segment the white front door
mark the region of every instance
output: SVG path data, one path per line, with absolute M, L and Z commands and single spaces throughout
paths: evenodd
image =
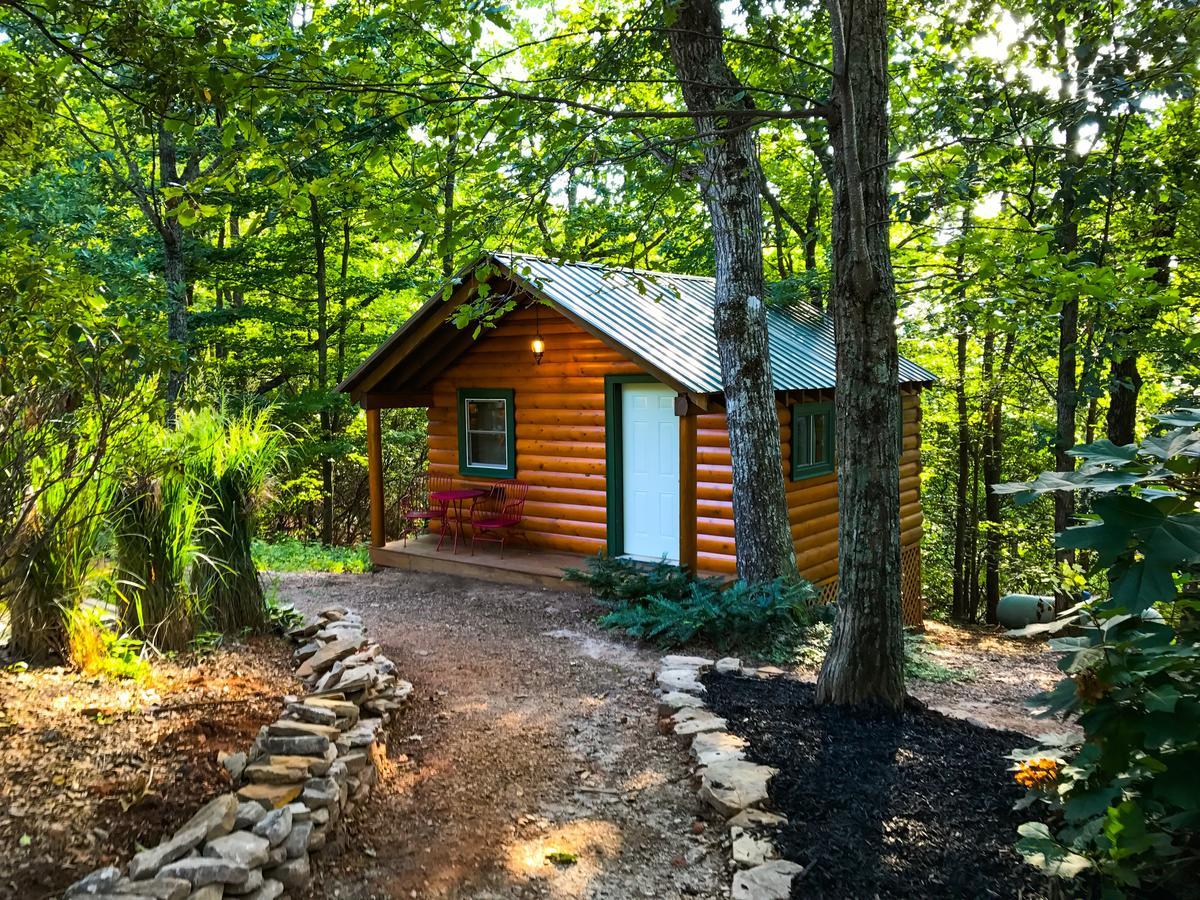
M 679 559 L 679 426 L 674 411 L 674 394 L 669 388 L 656 384 L 623 384 L 621 388 L 623 473 L 622 488 L 624 511 L 624 555 L 655 561 L 665 557 L 673 562 Z

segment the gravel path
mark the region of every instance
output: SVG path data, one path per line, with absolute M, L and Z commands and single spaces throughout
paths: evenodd
M 280 575 L 280 595 L 306 611 L 337 602 L 359 609 L 371 633 L 415 687 L 410 707 L 393 727 L 387 764 L 373 798 L 345 823 L 338 844 L 320 857 L 310 897 L 355 900 L 378 897 L 449 898 L 589 898 L 613 900 L 727 897 L 719 827 L 707 827 L 689 781 L 684 752 L 658 730 L 650 677 L 658 657 L 645 649 L 619 643 L 589 624 L 595 610 L 583 593 L 530 589 L 394 571 L 363 575 Z

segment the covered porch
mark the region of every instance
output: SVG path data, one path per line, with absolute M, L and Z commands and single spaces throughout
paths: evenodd
M 588 556 L 530 548 L 519 540 L 505 546 L 503 557 L 494 545 L 483 546 L 473 555 L 460 543 L 457 553 L 453 552 L 448 543 L 443 543 L 442 551 L 437 550 L 439 535 L 435 532 L 410 536 L 407 541 L 395 540 L 371 547 L 370 556 L 373 563 L 380 566 L 408 571 L 452 575 L 521 586 L 566 589 L 584 589 L 582 584 L 562 580 L 564 570 L 570 568 L 585 569 Z

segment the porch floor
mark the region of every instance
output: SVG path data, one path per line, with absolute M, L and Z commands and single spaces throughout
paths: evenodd
M 481 545 L 471 556 L 469 538 L 465 547 L 460 540 L 458 553 L 452 553 L 448 539 L 441 551 L 436 550 L 438 539 L 437 534 L 424 534 L 404 542 L 399 540 L 369 550 L 373 564 L 383 567 L 477 578 L 494 582 L 565 589 L 584 589 L 584 585 L 562 580 L 564 568 L 585 568 L 586 556 L 530 549 L 518 540 L 511 546 L 506 546 L 502 558 L 498 544 Z

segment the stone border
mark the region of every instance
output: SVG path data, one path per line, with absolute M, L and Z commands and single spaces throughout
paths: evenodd
M 711 712 L 704 700 L 706 689 L 699 677 L 707 670 L 767 679 L 784 673 L 776 667 L 745 668 L 739 659 L 728 657 L 716 661 L 698 656 L 669 655 L 662 658 L 656 679 L 659 690 L 659 712 L 664 728 L 680 737 L 690 748 L 699 785 L 699 799 L 727 820 L 733 865 L 739 870 L 732 877 L 731 900 L 788 900 L 793 878 L 804 869 L 798 864 L 778 858 L 778 851 L 767 832 L 788 822 L 786 818 L 762 808 L 768 797 L 768 783 L 778 770 L 746 761 L 744 751 L 746 740 L 726 730 L 727 721 Z
M 394 665 L 367 636 L 361 617 L 340 605 L 324 609 L 287 635 L 301 645 L 295 652 L 296 673 L 310 690 L 304 698 L 286 697 L 284 714 L 275 722 L 262 728 L 250 750 L 219 757 L 239 790 L 211 800 L 169 838 L 136 854 L 124 869 L 111 866 L 93 872 L 65 890 L 66 900 L 130 900 L 137 897 L 158 900 L 274 900 L 303 887 L 311 878 L 310 855 L 325 846 L 330 829 L 368 795 L 377 778 L 377 765 L 386 752 L 383 727 L 413 689 L 411 684 L 396 677 Z

